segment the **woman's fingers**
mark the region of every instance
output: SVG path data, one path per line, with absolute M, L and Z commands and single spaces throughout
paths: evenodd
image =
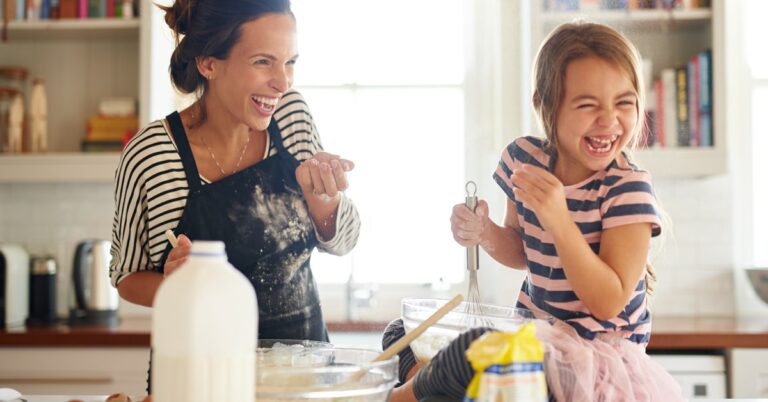
M 336 197 L 340 191 L 345 191 L 350 186 L 345 172 L 351 171 L 355 166 L 353 162 L 339 157 L 340 156 L 324 152 L 319 152 L 311 158 L 305 161 L 296 169 L 296 177 L 305 195 L 310 194 L 317 196 L 323 195 L 332 197 Z
M 309 168 L 312 181 L 312 186 L 311 190 L 314 195 L 321 195 L 325 193 L 325 188 L 321 174 L 321 164 L 318 160 L 313 158 L 309 160 Z
M 324 193 L 331 197 L 335 197 L 338 193 L 337 181 L 332 168 L 330 164 L 324 162 L 320 164 L 320 175 L 323 182 Z
M 330 164 L 338 191 L 345 191 L 349 185 L 343 164 L 343 160 L 333 160 Z M 354 163 L 350 166 L 354 167 Z

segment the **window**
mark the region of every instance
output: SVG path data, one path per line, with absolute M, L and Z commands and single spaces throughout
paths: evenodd
M 362 231 L 357 247 L 350 255 L 339 257 L 318 253 L 313 257 L 313 272 L 320 283 L 344 283 L 353 272 L 356 281 L 379 283 L 431 283 L 441 279 L 452 284 L 464 279 L 464 250 L 452 241 L 449 220 L 452 205 L 464 200 L 464 2 L 460 0 L 292 0 L 292 7 L 297 19 L 300 57 L 296 67 L 295 87 L 304 95 L 313 114 L 326 150 L 355 161 L 356 168 L 350 175 L 350 188 L 346 193 L 357 205 L 362 221 Z
M 744 10 L 745 26 L 745 53 L 751 75 L 748 85 L 751 90 L 751 138 L 752 160 L 753 224 L 753 265 L 758 266 L 768 266 L 768 223 L 768 188 L 764 179 L 768 177 L 768 161 L 765 157 L 765 152 L 768 148 L 768 123 L 763 115 L 768 108 L 768 55 L 765 51 L 764 38 L 768 37 L 768 27 L 764 22 L 764 16 L 768 14 L 768 3 L 761 0 L 748 0 Z

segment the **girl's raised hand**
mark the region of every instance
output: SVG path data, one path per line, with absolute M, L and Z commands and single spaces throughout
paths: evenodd
M 563 185 L 557 177 L 542 168 L 526 164 L 521 168 L 515 170 L 510 178 L 513 185 L 513 191 L 517 200 L 523 202 L 526 206 L 534 211 L 543 229 L 551 232 L 555 230 L 559 224 L 572 220 L 568 210 Z
M 164 266 L 164 276 L 168 276 L 181 266 L 187 259 L 191 250 L 191 241 L 186 235 L 180 234 L 177 239 L 178 243 L 169 253 Z
M 338 157 L 340 156 L 324 152 L 318 152 L 311 158 L 301 163 L 296 170 L 296 178 L 305 196 L 324 197 L 336 197 L 339 192 L 346 190 L 349 186 L 345 172 L 351 171 L 354 167 L 354 162 Z
M 483 234 L 488 227 L 489 220 L 488 215 L 488 206 L 487 202 L 483 200 L 479 200 L 474 214 L 464 203 L 455 205 L 452 210 L 452 214 L 450 219 L 451 225 L 451 231 L 456 242 L 465 247 L 477 245 L 481 242 Z

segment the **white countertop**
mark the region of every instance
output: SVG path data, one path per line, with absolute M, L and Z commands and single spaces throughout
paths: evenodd
M 66 396 L 68 395 L 27 395 L 22 398 L 27 402 L 67 402 L 71 400 L 80 400 L 84 402 L 105 402 L 107 395 L 100 396 L 96 395 Z M 729 401 L 752 402 L 768 402 L 768 399 L 696 399 L 697 402 L 724 402 Z M 141 402 L 142 398 L 131 398 L 135 402 Z
M 107 399 L 108 395 L 25 395 L 21 398 L 27 402 L 68 402 L 72 400 L 79 400 L 83 402 L 103 402 Z M 144 398 L 143 396 L 138 398 L 131 397 L 132 402 L 141 402 Z

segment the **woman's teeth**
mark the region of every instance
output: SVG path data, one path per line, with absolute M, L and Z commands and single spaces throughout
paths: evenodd
M 610 151 L 612 146 L 614 142 L 618 136 L 607 137 L 609 138 L 601 137 L 586 137 L 587 143 L 587 147 L 590 151 L 599 153 L 606 152 Z
M 272 110 L 277 104 L 279 100 L 278 98 L 256 97 L 252 97 L 252 101 L 253 100 L 257 103 L 263 108 L 267 110 Z

